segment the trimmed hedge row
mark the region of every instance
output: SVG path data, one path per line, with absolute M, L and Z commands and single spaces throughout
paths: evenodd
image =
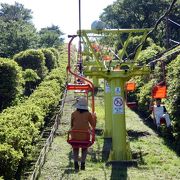
M 15 175 L 18 170 L 22 168 L 21 166 L 30 159 L 34 151 L 35 145 L 39 137 L 40 128 L 42 128 L 44 124 L 44 118 L 58 105 L 60 96 L 63 92 L 66 75 L 66 67 L 65 69 L 66 64 L 62 63 L 61 67 L 55 69 L 50 73 L 33 93 L 25 102 L 21 104 L 16 107 L 9 108 L 3 111 L 0 115 L 0 176 L 4 176 L 5 179 L 12 179 Z
M 57 67 L 57 61 L 56 57 L 50 49 L 40 49 L 43 53 L 45 57 L 45 65 L 48 69 L 50 71 L 55 68 Z
M 10 59 L 4 58 L 0 58 L 0 85 L 1 83 L 0 90 L 0 111 L 1 111 L 9 106 L 17 104 L 17 103 L 20 99 L 22 95 L 28 96 L 33 92 L 42 80 L 47 74 L 49 70 L 49 73 L 52 69 L 57 68 L 57 65 L 59 65 L 59 54 L 57 50 L 53 48 L 47 48 L 49 49 L 29 50 L 23 51 L 19 53 L 14 56 L 14 61 Z
M 167 64 L 166 67 L 166 79 L 168 91 L 167 98 L 162 100 L 165 102 L 168 111 L 170 115 L 173 127 L 173 133 L 176 141 L 175 141 L 177 149 L 177 153 L 178 151 L 180 154 L 180 90 L 179 92 L 180 86 L 180 65 L 179 67 L 180 61 L 180 55 L 178 55 L 175 59 L 171 58 L 171 62 L 171 63 Z M 135 92 L 137 99 L 139 106 L 138 104 L 138 109 L 141 113 L 147 117 L 150 113 L 149 111 L 149 107 L 151 96 L 151 91 L 153 86 L 162 80 L 162 71 L 160 67 L 160 63 L 158 64 L 157 62 L 154 72 L 149 75 L 146 76 L 136 77 L 134 79 L 137 84 L 137 88 Z M 148 59 L 154 56 L 160 49 L 158 46 L 154 45 L 149 47 L 141 52 L 138 60 L 136 61 L 144 62 Z M 167 63 L 170 59 L 166 59 L 168 60 L 163 60 Z
M 0 97 L 0 111 L 5 108 L 11 105 L 14 100 L 23 93 L 23 85 L 24 83 L 22 75 L 22 71 L 21 67 L 18 66 L 18 64 L 10 59 L 4 58 L 0 58 Z
M 171 116 L 172 121 L 173 119 L 174 132 L 174 136 L 176 140 L 178 151 L 180 154 L 180 78 L 179 80 L 180 74 L 180 55 L 179 55 L 168 65 L 167 72 L 167 77 L 168 93 L 168 97 L 165 101 L 168 110 Z
M 30 49 L 30 50 L 23 51 L 15 55 L 13 58 L 23 69 L 23 70 L 30 69 L 34 70 L 41 79 L 42 79 L 47 75 L 48 71 L 47 67 L 45 65 L 45 58 L 43 52 L 39 50 Z

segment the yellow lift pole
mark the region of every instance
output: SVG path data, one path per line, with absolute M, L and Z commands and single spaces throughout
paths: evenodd
M 125 99 L 124 94 L 125 94 L 124 90 L 125 84 L 131 77 L 136 76 L 144 75 L 149 73 L 149 67 L 143 66 L 138 66 L 137 64 L 130 62 L 122 62 L 118 71 L 114 71 L 111 69 L 107 69 L 104 64 L 101 60 L 96 61 L 97 56 L 95 56 L 95 60 L 90 62 L 86 62 L 84 72 L 85 76 L 88 76 L 92 78 L 100 78 L 105 80 L 104 86 L 105 104 L 105 130 L 104 137 L 112 137 L 112 148 L 109 159 L 111 161 L 126 161 L 131 160 L 131 153 L 129 143 L 127 137 L 126 127 L 125 112 Z M 102 33 L 114 32 L 115 33 L 129 33 L 128 39 L 134 33 L 140 32 L 144 34 L 143 39 L 147 33 L 149 29 L 138 29 L 133 30 L 132 28 L 127 30 L 102 30 L 101 34 Z M 99 31 L 95 32 L 94 30 L 82 30 L 82 36 L 88 37 L 87 34 L 90 33 L 99 33 Z M 126 47 L 123 47 L 123 51 L 121 53 L 127 54 L 126 49 L 128 45 L 128 41 L 124 43 Z M 141 48 L 140 46 L 137 52 L 140 53 Z M 88 39 L 89 46 L 91 46 L 90 40 Z M 137 53 L 134 57 L 138 57 Z M 123 57 L 123 54 L 120 55 Z

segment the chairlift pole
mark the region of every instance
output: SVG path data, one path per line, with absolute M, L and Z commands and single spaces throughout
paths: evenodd
M 79 52 L 79 70 L 81 74 L 82 72 L 82 54 L 81 39 L 82 36 L 81 31 L 81 0 L 79 0 L 79 47 L 78 52 L 79 50 L 78 54 Z

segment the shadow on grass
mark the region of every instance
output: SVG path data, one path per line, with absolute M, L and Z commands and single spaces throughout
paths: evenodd
M 150 128 L 157 134 L 161 137 L 162 137 L 165 143 L 164 144 L 169 148 L 175 152 L 179 157 L 180 155 L 180 148 L 179 148 L 177 143 L 177 146 L 174 138 L 171 131 L 170 133 L 165 126 L 164 128 L 163 126 L 162 126 L 160 131 L 158 131 L 156 126 L 152 118 L 151 117 L 151 116 L 146 117 L 141 113 L 137 111 L 134 111 L 142 120 L 144 124 L 148 126 Z
M 127 133 L 128 131 L 128 136 L 131 142 L 132 141 L 137 140 L 139 138 L 145 136 L 147 136 L 152 135 L 146 131 L 142 131 L 144 132 L 140 131 L 128 130 Z
M 127 180 L 127 167 L 122 167 L 114 165 L 112 165 L 111 180 Z
M 111 175 L 111 180 L 127 180 L 127 166 L 125 166 L 121 164 L 117 163 L 119 164 L 114 163 L 116 164 L 112 163 L 112 164 L 110 163 L 112 168 Z M 104 142 L 102 152 L 102 161 L 107 162 L 108 160 L 112 145 L 112 138 L 104 138 Z
M 69 163 L 66 167 L 66 168 L 62 174 L 60 178 L 60 180 L 64 179 L 65 178 L 69 178 L 67 176 L 71 177 L 70 176 L 70 175 L 75 173 L 74 169 L 73 168 L 73 162 L 71 161 L 72 157 L 72 151 L 70 151 L 68 156 L 69 162 Z

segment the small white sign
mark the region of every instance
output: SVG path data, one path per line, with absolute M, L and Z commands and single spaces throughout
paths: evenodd
M 120 95 L 121 93 L 121 88 L 120 87 L 116 87 L 115 90 L 115 95 Z
M 111 91 L 111 89 L 108 82 L 106 80 L 105 83 L 105 93 L 110 93 Z
M 123 114 L 124 110 L 124 107 L 123 98 L 119 96 L 115 96 L 114 98 L 113 96 L 113 114 Z

